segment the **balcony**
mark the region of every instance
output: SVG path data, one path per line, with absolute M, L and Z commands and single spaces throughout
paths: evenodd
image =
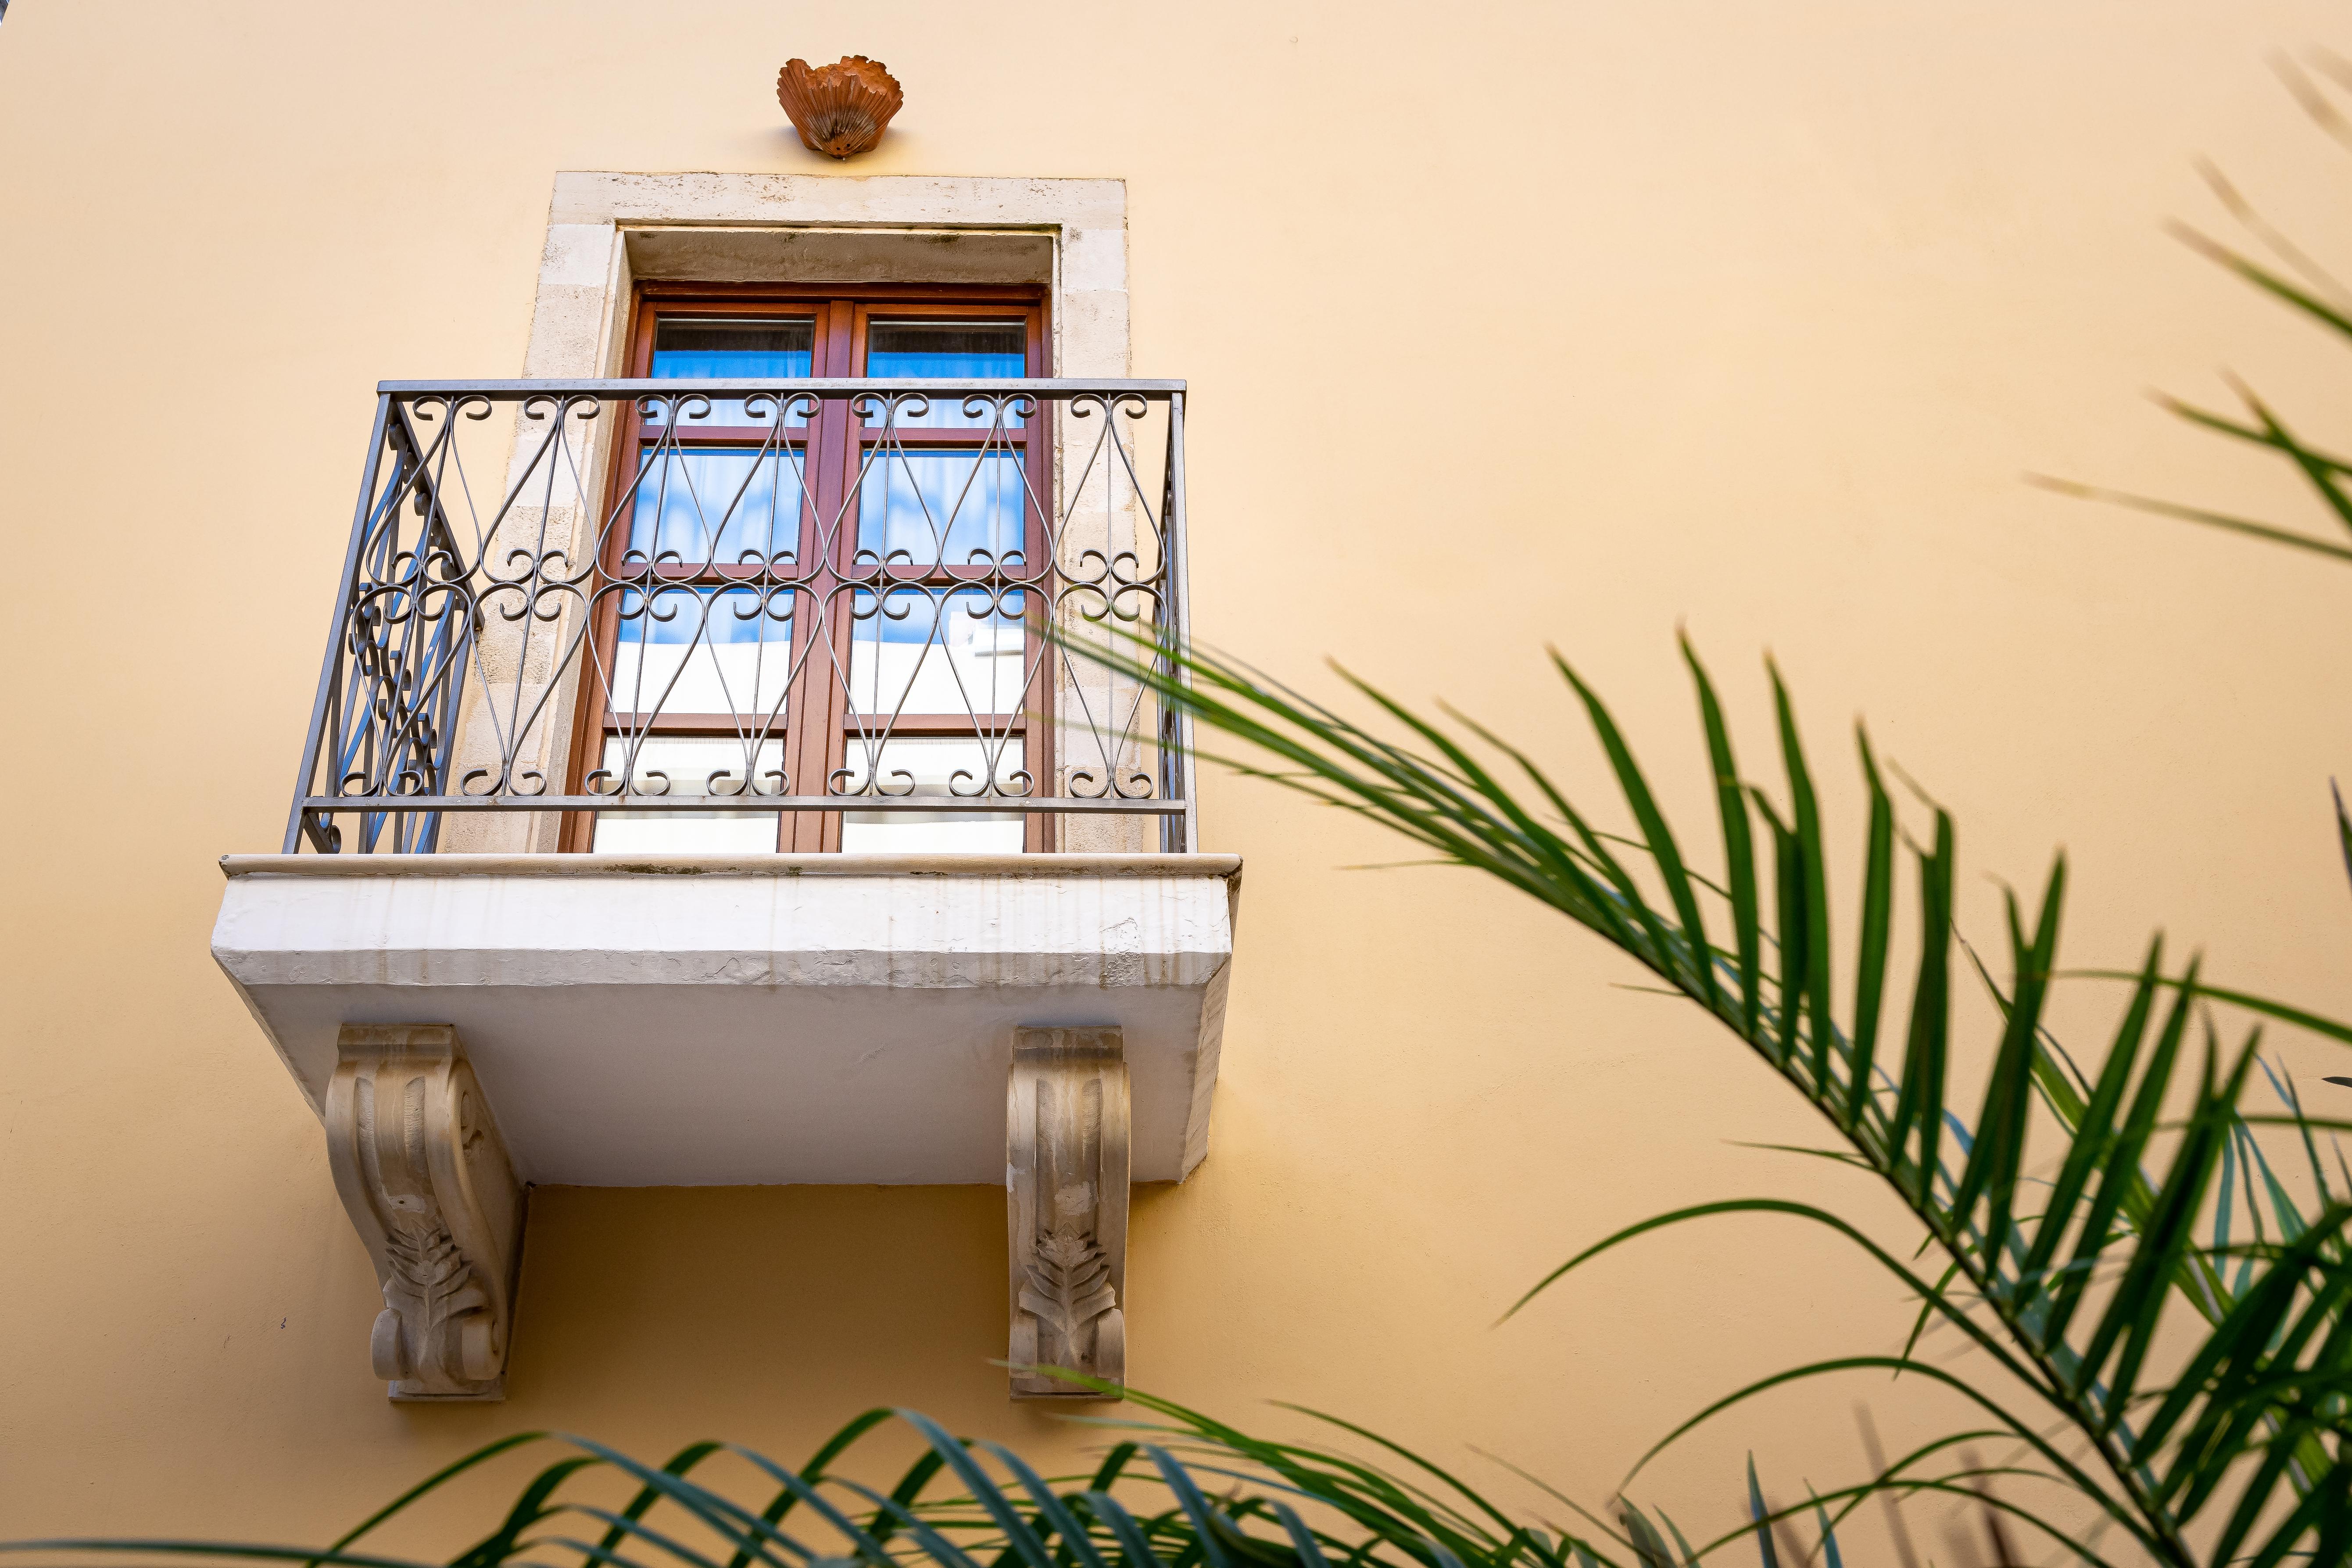
M 499 1397 L 529 1185 L 1007 1183 L 1013 1359 L 1123 1374 L 1126 1185 L 1181 1179 L 1204 1154 L 1230 963 L 1238 862 L 1196 852 L 1189 735 L 1145 687 L 1086 657 L 1092 647 L 1161 659 L 1183 635 L 1183 384 L 1129 381 L 384 383 L 281 853 L 232 858 L 213 951 L 325 1125 L 340 1192 L 386 1288 L 371 1356 L 396 1399 Z M 1065 1396 L 1069 1385 L 1015 1377 L 1016 1396 Z

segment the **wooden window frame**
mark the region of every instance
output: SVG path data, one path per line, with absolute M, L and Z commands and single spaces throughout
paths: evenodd
M 840 285 L 691 283 L 641 281 L 634 289 L 624 375 L 648 376 L 659 321 L 682 318 L 803 320 L 813 323 L 812 377 L 864 377 L 868 328 L 881 321 L 1024 318 L 1028 376 L 1051 376 L 1049 298 L 1043 286 Z M 850 668 L 852 617 L 827 613 L 835 664 L 803 656 L 786 694 L 782 759 L 795 795 L 821 795 L 858 728 L 833 668 Z M 803 438 L 803 507 L 794 560 L 797 570 L 809 569 L 818 519 L 839 515 L 832 572 L 848 575 L 858 543 L 856 486 L 873 428 L 851 418 L 845 399 L 824 401 Z M 1052 742 L 1056 665 L 1043 637 L 1050 595 L 1025 591 L 1024 621 L 1040 666 L 1023 713 L 993 716 L 996 731 L 1023 741 L 1023 767 L 1044 792 L 1055 778 Z M 617 714 L 584 679 L 575 707 L 567 786 L 576 794 L 601 759 Z M 1022 450 L 1030 490 L 1050 507 L 1055 418 L 1044 403 L 1023 427 L 994 436 Z M 781 852 L 838 852 L 843 831 L 841 812 L 777 812 Z M 627 489 L 646 434 L 635 404 L 623 404 L 603 493 L 618 499 Z M 653 734 L 733 736 L 740 732 L 734 714 L 673 714 L 635 722 Z M 971 715 L 908 713 L 889 725 L 893 738 L 981 734 Z M 776 433 L 772 424 L 678 430 L 680 445 L 737 447 L 765 442 Z M 970 448 L 979 444 L 970 428 L 895 429 L 902 447 Z M 600 608 L 591 630 L 601 668 L 612 669 L 618 622 L 617 595 Z M 558 847 L 573 854 L 593 848 L 597 813 L 565 813 Z M 1051 851 L 1057 837 L 1052 813 L 1024 813 L 1024 852 Z M 1030 566 L 1048 559 L 1046 521 L 1024 506 L 1023 551 Z M 940 589 L 985 574 L 936 562 L 907 584 Z M 604 544 L 599 571 L 619 576 L 631 530 L 613 525 Z M 675 580 L 683 586 L 720 586 L 748 572 L 706 563 L 705 570 Z

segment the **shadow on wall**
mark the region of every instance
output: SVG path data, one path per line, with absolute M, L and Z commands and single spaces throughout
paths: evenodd
M 721 1433 L 758 1445 L 772 1432 L 803 1441 L 810 1421 L 834 1424 L 875 1405 L 915 1405 L 952 1422 L 1079 1449 L 1092 1444 L 1045 1409 L 1006 1399 L 1007 1321 L 1004 1194 L 989 1185 L 628 1188 L 536 1187 L 531 1194 L 507 1404 L 487 1406 L 499 1433 L 546 1424 L 589 1431 L 706 1436 Z M 1139 1211 L 1176 1192 L 1171 1184 L 1138 1187 Z M 445 1418 L 448 1407 L 404 1405 L 415 1420 Z
M 714 1368 L 729 1369 L 720 1399 L 740 1411 L 696 1410 L 696 1424 L 716 1433 L 742 1419 L 771 1426 L 780 1390 L 805 1409 L 836 1411 L 937 1397 L 942 1388 L 1003 1407 L 1003 1373 L 989 1363 L 1005 1356 L 1004 1218 L 1002 1191 L 984 1186 L 536 1189 L 532 1190 L 509 1390 L 528 1409 L 558 1389 L 566 1406 L 623 1406 L 669 1400 L 691 1385 L 700 1402 Z

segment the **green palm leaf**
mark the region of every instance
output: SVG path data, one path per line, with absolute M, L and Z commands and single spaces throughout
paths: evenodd
M 2233 1535 L 2236 1551 L 2308 1551 L 2336 1526 L 2317 1491 L 2342 1482 L 2352 1417 L 2334 1359 L 2346 1338 L 2346 1212 L 2326 1205 L 2289 1254 L 2254 1256 L 2228 1243 L 2226 1215 L 2210 1245 L 2202 1239 L 2225 1162 L 2231 1198 L 2268 1165 L 2239 1102 L 2256 1061 L 2258 1033 L 2225 1061 L 2208 1024 L 2200 1068 L 2184 1085 L 2181 1066 L 2198 1013 L 2218 998 L 2352 1042 L 2346 1025 L 2206 983 L 2194 961 L 2175 974 L 2151 942 L 2095 1082 L 2078 1074 L 2042 1024 L 2058 968 L 2067 876 L 2060 857 L 2032 912 L 2008 899 L 2009 978 L 1992 985 L 2002 1020 L 1969 1130 L 1953 1118 L 1951 956 L 1958 835 L 1942 809 L 1903 877 L 1895 848 L 1903 830 L 1866 736 L 1856 737 L 1868 808 L 1850 1016 L 1838 1019 L 1827 826 L 1793 703 L 1777 668 L 1769 671 L 1784 791 L 1778 796 L 1738 773 L 1718 692 L 1685 640 L 1726 863 L 1718 879 L 1696 872 L 1623 731 L 1598 692 L 1556 653 L 1551 657 L 1609 766 L 1632 830 L 1620 835 L 1521 750 L 1457 714 L 1458 735 L 1342 670 L 1349 685 L 1406 734 L 1391 741 L 1234 660 L 1147 642 L 1098 656 L 1211 729 L 1275 753 L 1283 766 L 1242 768 L 1405 834 L 1452 863 L 1487 872 L 1550 905 L 1633 957 L 1737 1036 L 1822 1112 L 1847 1145 L 1831 1155 L 1873 1171 L 1901 1194 L 1949 1265 L 1934 1279 L 1878 1255 L 1937 1321 L 2013 1375 L 2043 1408 L 2036 1415 L 1995 1407 L 2004 1426 L 2159 1562 L 2199 1563 L 2186 1523 L 2221 1498 L 2260 1539 Z M 1907 883 L 1918 944 L 1895 1063 L 1885 1059 L 1895 913 Z M 1754 1200 L 1680 1210 L 1595 1244 L 1536 1287 L 1540 1291 L 1598 1254 L 1661 1226 L 1775 1206 Z M 1696 1420 L 1762 1390 L 1859 1364 L 1848 1358 L 1754 1385 Z M 1772 878 L 1769 900 L 1753 867 L 1759 817 Z M 1478 755 L 1482 746 L 1524 781 L 1524 794 Z M 2265 1192 L 2274 1212 L 2288 1199 L 2271 1173 Z M 1922 1490 L 1927 1478 L 1898 1477 L 1888 1489 Z M 2314 1128 L 2294 1106 L 2290 1120 L 2307 1142 Z M 2039 1436 L 2056 1419 L 2066 1442 Z M 1661 1543 L 1634 1536 L 1637 1557 Z
M 582 1568 L 717 1568 L 724 1558 L 806 1568 L 1688 1568 L 1699 1560 L 1671 1520 L 1621 1501 L 1617 1524 L 1581 1537 L 1515 1519 L 1450 1470 L 1398 1444 L 1333 1416 L 1299 1412 L 1404 1464 L 1401 1473 L 1333 1449 L 1258 1437 L 1188 1408 L 1129 1388 L 1129 1406 L 1150 1416 L 1095 1423 L 1125 1434 L 1090 1477 L 1046 1478 L 1005 1446 L 961 1438 L 915 1411 L 872 1409 L 848 1424 L 796 1471 L 734 1444 L 696 1442 L 656 1467 L 581 1437 L 530 1432 L 490 1445 L 435 1473 L 325 1551 L 236 1542 L 107 1539 L 0 1542 L 0 1552 L 142 1552 L 258 1563 L 316 1563 L 343 1568 L 419 1568 L 414 1562 L 355 1549 L 386 1523 L 431 1504 L 451 1479 L 536 1442 L 569 1450 L 529 1478 L 496 1529 L 448 1562 L 478 1568 L 575 1562 Z M 895 1421 L 920 1436 L 925 1450 L 887 1493 L 833 1471 L 876 1428 Z M 1708 1550 L 1753 1534 L 1771 1562 L 1769 1531 L 1793 1510 L 1776 1510 L 1711 1544 Z M 1837 1550 L 1830 1497 L 1810 1500 L 1824 1550 Z M 615 1476 L 633 1483 L 625 1505 L 607 1506 L 593 1489 Z M 781 1528 L 799 1510 L 809 1517 L 797 1533 Z

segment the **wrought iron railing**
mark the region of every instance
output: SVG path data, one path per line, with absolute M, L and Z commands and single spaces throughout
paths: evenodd
M 769 825 L 782 847 L 836 847 L 911 812 L 943 821 L 1013 824 L 1008 846 L 1189 850 L 1194 844 L 1189 739 L 1181 717 L 1082 653 L 1088 641 L 1171 648 L 1185 636 L 1182 382 L 1034 380 L 948 382 L 649 380 L 383 383 L 286 838 L 289 854 L 658 845 L 683 822 Z

